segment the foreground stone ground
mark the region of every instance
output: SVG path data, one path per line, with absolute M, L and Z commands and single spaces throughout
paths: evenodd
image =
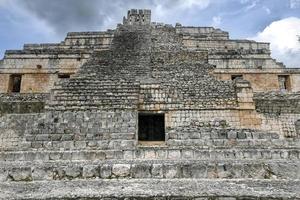
M 0 183 L 2 199 L 90 199 L 160 199 L 200 199 L 218 199 L 222 200 L 241 199 L 300 199 L 300 180 L 271 180 L 220 180 L 198 179 L 175 179 L 171 180 L 151 179 L 133 179 L 131 180 L 123 179 L 117 180 L 85 180 L 63 181 L 57 181 L 49 182 L 41 181 L 30 183 Z

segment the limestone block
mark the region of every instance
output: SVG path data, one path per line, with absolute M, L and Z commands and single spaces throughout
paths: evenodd
M 32 173 L 31 168 L 15 168 L 10 171 L 9 170 L 9 175 L 12 179 L 14 181 L 32 181 Z
M 220 166 L 218 167 L 219 177 L 230 178 L 239 178 L 243 177 L 243 173 L 244 167 L 243 169 L 243 164 L 234 163 L 230 164 L 226 163 L 222 166 Z
M 86 148 L 86 141 L 75 141 L 75 148 L 79 149 L 83 149 Z
M 194 154 L 193 150 L 182 150 L 182 159 L 193 159 L 194 158 Z
M 153 164 L 152 166 L 151 173 L 153 178 L 163 178 L 164 173 L 163 172 L 163 165 L 161 164 Z
M 132 165 L 131 168 L 131 177 L 134 178 L 151 178 L 151 165 L 145 164 L 135 164 L 137 165 Z
M 191 166 L 189 164 L 185 164 L 183 165 L 182 166 L 182 178 L 191 178 L 192 177 Z
M 300 166 L 299 162 L 282 163 L 279 163 L 273 162 L 268 164 L 269 174 L 270 174 L 274 177 L 278 178 L 293 179 L 299 179 L 300 177 Z
M 135 146 L 135 141 L 133 140 L 124 140 L 122 141 L 121 142 L 121 143 L 119 147 L 121 149 L 133 149 Z
M 226 178 L 224 179 L 228 178 L 232 178 L 232 175 L 230 170 L 227 169 L 231 166 L 223 164 L 218 164 L 216 168 L 217 170 L 217 177 L 220 178 Z
M 253 178 L 262 179 L 267 175 L 267 171 L 264 168 L 262 164 L 247 164 L 243 166 L 245 167 L 244 168 L 242 176 L 245 178 Z
M 199 164 L 197 165 L 192 165 L 190 166 L 191 176 L 193 178 L 207 178 L 207 169 L 205 165 L 206 164 Z
M 84 178 L 92 178 L 99 177 L 100 175 L 100 170 L 98 165 L 86 165 L 84 166 L 83 167 L 82 177 Z
M 156 157 L 156 151 L 155 153 L 154 149 L 145 149 L 144 152 L 144 159 L 155 159 Z
M 134 159 L 135 157 L 135 151 L 133 151 L 127 150 L 129 151 L 124 151 L 124 157 L 123 155 L 124 159 Z
M 166 159 L 167 155 L 167 150 L 165 149 L 160 149 L 156 150 L 156 155 L 157 159 Z
M 32 177 L 34 181 L 45 180 L 52 180 L 54 175 L 53 170 L 51 167 L 36 167 L 38 168 L 33 168 L 32 171 Z
M 167 178 L 179 178 L 181 175 L 181 171 L 180 166 L 174 165 L 164 165 L 164 177 Z
M 52 160 L 58 160 L 62 158 L 62 153 L 60 152 L 51 152 L 49 155 L 49 159 Z
M 237 134 L 237 138 L 240 139 L 246 139 L 247 137 L 246 133 L 244 132 L 238 132 Z
M 168 153 L 168 159 L 176 160 L 181 158 L 181 155 L 180 150 L 169 150 Z
M 7 181 L 8 177 L 8 171 L 5 169 L 0 169 L 0 182 L 3 182 Z
M 207 168 L 207 178 L 213 178 L 211 179 L 218 178 L 217 166 L 215 165 L 208 165 Z
M 100 177 L 105 179 L 106 178 L 110 178 L 112 175 L 112 166 L 108 164 L 103 164 L 105 165 L 100 166 Z
M 231 129 L 228 133 L 228 139 L 236 139 L 237 137 L 237 132 L 232 130 Z
M 112 167 L 112 174 L 116 177 L 126 177 L 130 175 L 130 168 L 131 168 L 130 164 L 114 164 Z
M 65 175 L 68 178 L 72 179 L 81 177 L 82 173 L 82 167 L 74 165 L 75 166 L 69 166 L 64 169 Z

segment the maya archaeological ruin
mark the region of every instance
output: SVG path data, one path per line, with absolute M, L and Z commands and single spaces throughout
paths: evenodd
M 228 32 L 211 27 L 192 27 L 179 24 L 173 25 L 151 22 L 151 10 L 140 10 L 132 9 L 115 29 L 99 32 L 69 32 L 63 42 L 47 44 L 25 44 L 23 50 L 7 50 L 0 64 L 0 199 L 23 199 L 138 200 L 289 200 L 300 199 L 300 68 L 289 68 L 272 58 L 268 43 L 230 39 Z

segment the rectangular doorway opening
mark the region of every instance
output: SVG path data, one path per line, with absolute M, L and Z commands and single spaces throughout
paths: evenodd
M 280 75 L 278 76 L 279 86 L 279 90 L 282 91 L 289 91 L 290 89 L 290 79 L 288 75 Z
M 16 93 L 20 93 L 21 89 L 22 75 L 16 74 L 12 74 L 14 75 L 10 75 L 9 84 L 9 92 Z
M 231 75 L 231 79 L 232 81 L 237 80 L 242 80 L 243 79 L 243 75 Z
M 151 142 L 152 141 L 165 141 L 165 118 L 164 114 L 150 113 L 139 113 L 138 118 L 138 140 L 141 141 L 147 141 Z
M 70 74 L 58 74 L 58 78 L 61 79 L 69 79 L 70 78 Z

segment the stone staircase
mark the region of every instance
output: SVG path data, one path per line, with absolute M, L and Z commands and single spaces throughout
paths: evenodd
M 32 148 L 26 151 L 1 151 L 0 156 L 0 174 L 2 197 L 7 199 L 11 196 L 17 199 L 144 199 L 146 195 L 148 199 L 281 199 L 300 199 L 300 141 L 296 138 L 280 138 L 278 134 L 245 129 L 237 130 L 227 128 L 214 129 L 209 132 L 203 128 L 199 128 L 197 133 L 192 127 L 189 133 L 184 132 L 184 128 L 179 132 L 170 129 L 168 133 L 169 139 L 165 145 L 155 146 L 138 145 L 133 147 L 116 146 L 112 149 L 100 149 L 100 146 L 89 146 L 89 140 L 81 141 L 81 147 L 75 145 L 68 149 L 64 149 L 63 146 L 52 147 L 48 149 L 42 148 Z M 176 143 L 174 138 L 179 141 L 184 140 L 183 144 Z M 189 143 L 194 139 L 197 143 Z M 187 134 L 191 138 L 185 138 Z
M 99 51 L 95 50 L 88 61 L 81 67 L 78 73 L 67 82 L 56 84 L 52 92 L 51 99 L 46 106 L 46 110 L 67 110 L 120 109 L 138 109 L 138 96 L 140 94 L 140 85 L 146 82 L 148 82 L 160 85 L 167 96 L 167 91 L 176 90 L 180 95 L 180 99 L 172 99 L 177 102 L 181 100 L 182 104 L 177 106 L 192 107 L 236 107 L 236 98 L 235 89 L 232 82 L 219 81 L 208 73 L 214 68 L 207 63 L 207 54 L 204 52 L 194 52 L 181 49 L 182 47 L 180 35 L 176 34 L 175 29 L 164 27 L 156 29 L 149 26 L 134 27 L 120 26 L 115 33 L 110 50 Z

